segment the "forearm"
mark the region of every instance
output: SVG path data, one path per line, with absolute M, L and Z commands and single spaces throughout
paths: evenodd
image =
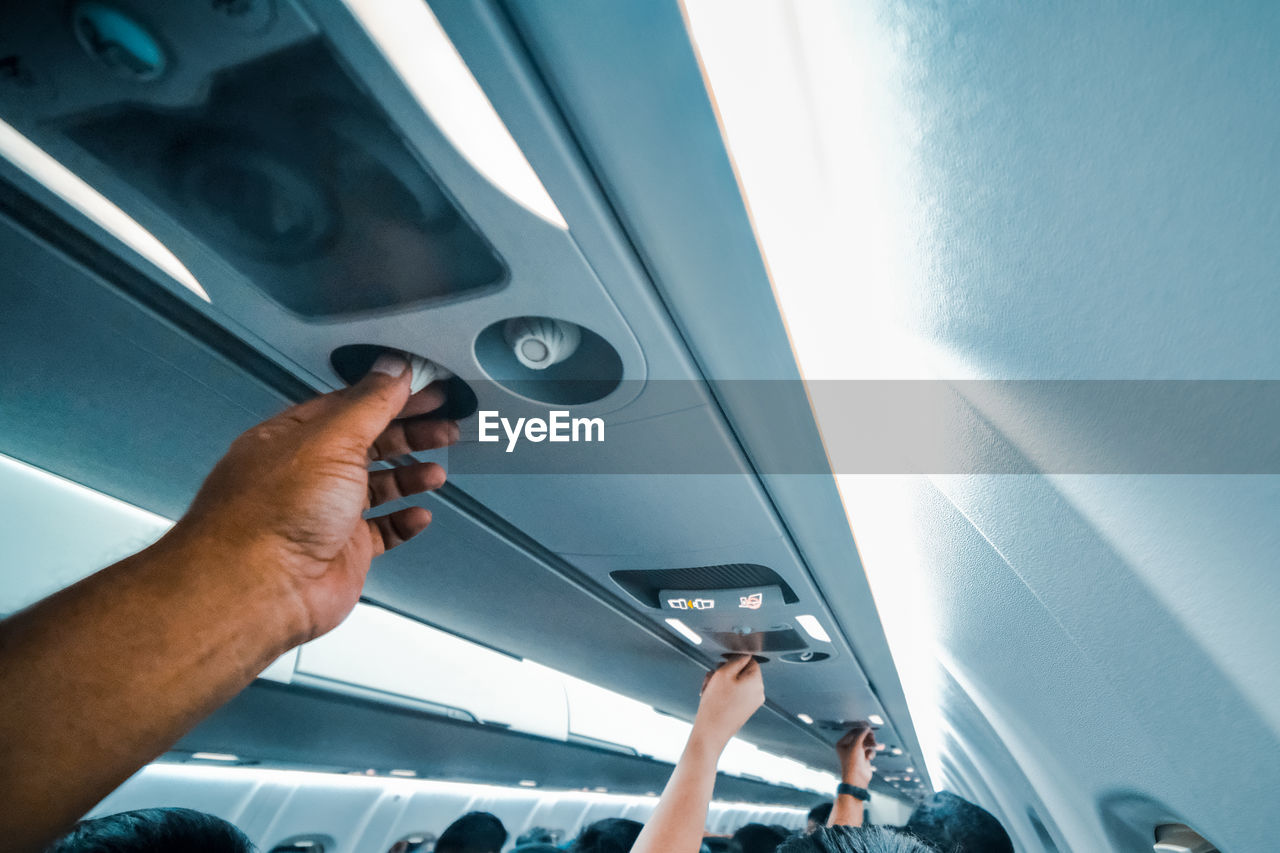
M 112 566 L 0 623 L 0 764 L 10 782 L 0 803 L 0 835 L 13 850 L 38 850 L 134 772 L 170 746 L 204 716 L 238 692 L 290 642 L 287 599 L 256 583 L 251 566 L 227 564 L 230 555 L 216 556 L 210 547 L 186 547 L 176 531 L 141 553 Z
M 726 744 L 719 739 L 704 736 L 695 725 L 688 742 L 662 794 L 659 802 L 632 849 L 632 853 L 697 853 L 702 842 L 708 808 L 714 788 L 717 764 Z

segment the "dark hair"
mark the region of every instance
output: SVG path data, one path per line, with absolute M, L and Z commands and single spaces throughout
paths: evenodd
M 731 838 L 729 849 L 732 853 L 773 853 L 781 842 L 786 838 L 787 833 L 779 831 L 772 827 L 757 823 L 748 823 L 737 830 Z
M 592 823 L 581 832 L 570 848 L 571 853 L 629 853 L 644 825 L 634 820 L 619 818 L 607 818 Z
M 508 834 L 502 822 L 492 813 L 475 811 L 463 815 L 447 827 L 436 842 L 435 849 L 438 853 L 498 853 L 506 842 Z
M 46 853 L 160 853 L 180 850 L 186 853 L 253 853 L 254 847 L 246 835 L 231 823 L 209 814 L 186 808 L 150 808 L 125 812 L 83 821 L 48 848 Z
M 916 806 L 903 830 L 941 850 L 957 853 L 1015 853 L 1012 841 L 998 820 L 984 809 L 950 792 L 938 792 Z
M 879 826 L 869 827 L 836 826 L 818 829 L 807 835 L 792 836 L 777 848 L 777 853 L 937 853 L 933 848 L 914 838 Z
M 826 825 L 830 817 L 834 803 L 830 801 L 826 801 L 818 804 L 811 808 L 807 816 L 807 822 L 815 824 L 819 827 Z
M 513 849 L 512 853 L 563 853 L 559 847 L 552 843 L 548 842 L 536 842 L 527 844 L 519 844 Z
M 536 844 L 554 844 L 555 838 L 551 830 L 543 827 L 532 827 L 520 835 L 515 842 L 515 846 L 518 847 Z

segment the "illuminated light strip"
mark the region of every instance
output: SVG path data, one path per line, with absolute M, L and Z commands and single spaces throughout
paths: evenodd
M 210 297 L 194 276 L 169 249 L 140 224 L 99 192 L 10 125 L 0 119 L 0 154 L 24 172 L 194 294 L 206 302 L 211 302 Z
M 441 132 L 482 176 L 523 207 L 558 228 L 567 229 L 567 224 L 537 175 L 425 0 L 345 0 L 346 4 Z
M 796 616 L 796 620 L 810 637 L 821 642 L 830 643 L 832 639 L 816 617 L 812 615 L 806 614 Z
M 677 618 L 665 618 L 665 622 L 695 645 L 699 645 L 703 642 L 702 637 Z
M 223 762 L 237 762 L 241 759 L 236 755 L 232 754 L 208 752 L 194 752 L 191 756 L 192 759 L 199 760 Z
M 974 375 L 969 365 L 920 336 L 920 296 L 936 286 L 927 242 L 929 209 L 918 200 L 934 197 L 917 160 L 919 124 L 909 86 L 918 71 L 896 35 L 877 17 L 875 5 L 819 0 L 803 3 L 726 4 L 712 0 L 682 0 L 682 7 L 789 341 L 804 380 L 925 379 Z M 835 474 L 835 481 L 906 697 L 923 758 L 935 787 L 945 786 L 942 704 L 937 653 L 941 647 L 928 601 L 921 602 L 918 539 L 912 478 Z M 821 434 L 841 429 L 837 411 L 827 417 L 816 400 L 813 413 Z M 849 288 L 831 289 L 833 276 L 852 282 Z

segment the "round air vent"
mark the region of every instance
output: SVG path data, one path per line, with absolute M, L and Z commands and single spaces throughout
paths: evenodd
M 622 381 L 622 361 L 616 350 L 604 338 L 587 328 L 558 319 L 542 317 L 519 317 L 500 321 L 489 326 L 475 340 L 476 359 L 492 379 L 507 390 L 524 398 L 552 405 L 582 405 L 603 399 L 615 390 Z
M 384 345 L 354 344 L 340 347 L 331 354 L 331 363 L 336 373 L 348 384 L 353 384 L 361 379 L 369 370 L 379 355 L 388 350 Z M 446 398 L 445 404 L 437 414 L 441 417 L 456 420 L 468 417 L 476 412 L 478 405 L 476 396 L 466 382 L 456 376 L 451 375 L 443 382 Z
M 827 660 L 831 657 L 828 653 L 809 650 L 794 652 L 780 656 L 780 660 L 790 663 L 815 663 Z

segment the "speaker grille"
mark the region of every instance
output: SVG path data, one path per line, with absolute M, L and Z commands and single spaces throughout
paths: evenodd
M 660 608 L 659 591 L 665 589 L 696 590 L 714 590 L 776 585 L 781 588 L 784 602 L 788 604 L 797 602 L 798 598 L 790 587 L 778 573 L 763 565 L 738 563 L 686 568 L 647 570 L 625 570 L 612 572 L 610 576 L 621 588 L 642 604 L 655 608 Z

